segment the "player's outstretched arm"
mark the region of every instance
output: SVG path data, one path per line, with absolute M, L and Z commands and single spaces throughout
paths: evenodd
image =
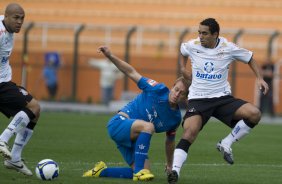
M 142 76 L 130 65 L 116 56 L 111 53 L 110 49 L 106 46 L 100 46 L 96 52 L 103 53 L 105 57 L 106 57 L 122 72 L 130 78 L 136 83 L 140 80 Z
M 248 65 L 249 65 L 249 66 L 255 74 L 257 78 L 258 85 L 260 90 L 262 90 L 262 91 L 264 95 L 268 92 L 269 88 L 268 84 L 264 81 L 259 68 L 257 64 L 256 65 L 256 61 L 252 58 Z
M 174 131 L 170 131 L 166 133 L 165 149 L 166 157 L 166 166 L 165 171 L 168 173 L 170 173 L 172 169 L 173 160 L 173 156 L 175 147 L 175 136 L 176 132 Z
M 182 61 L 180 61 L 180 70 L 183 76 L 187 81 L 191 81 L 192 79 L 192 77 L 191 72 L 190 72 L 186 69 L 186 65 L 187 63 L 188 57 L 182 56 Z

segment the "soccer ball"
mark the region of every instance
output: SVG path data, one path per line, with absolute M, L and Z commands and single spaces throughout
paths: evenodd
M 58 177 L 59 173 L 59 168 L 58 164 L 54 161 L 50 159 L 43 159 L 45 160 L 41 160 L 37 165 L 35 171 L 37 177 L 42 180 L 52 180 Z

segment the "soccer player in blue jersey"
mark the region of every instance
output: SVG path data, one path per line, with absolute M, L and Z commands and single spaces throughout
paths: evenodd
M 119 111 L 108 123 L 107 127 L 109 135 L 116 144 L 124 159 L 130 167 L 124 167 L 108 168 L 104 162 L 98 162 L 93 169 L 89 170 L 83 174 L 83 177 L 102 177 L 125 178 L 133 179 L 133 181 L 145 181 L 152 180 L 155 176 L 150 172 L 148 154 L 151 137 L 155 132 L 157 133 L 166 132 L 166 169 L 171 172 L 173 154 L 175 142 L 175 133 L 181 121 L 181 115 L 178 103 L 186 101 L 188 90 L 190 83 L 182 77 L 178 78 L 170 90 L 163 84 L 148 78 L 144 77 L 135 70 L 132 66 L 113 55 L 108 47 L 103 46 L 98 48 L 98 51 L 104 54 L 112 63 L 116 65 L 118 69 L 135 82 L 142 91 L 139 95 Z

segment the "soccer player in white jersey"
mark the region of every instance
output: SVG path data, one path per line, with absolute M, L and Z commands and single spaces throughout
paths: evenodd
M 5 157 L 4 166 L 9 169 L 13 169 L 31 177 L 32 173 L 26 166 L 21 157 L 22 151 L 24 147 L 28 142 L 33 134 L 33 130 L 39 117 L 40 111 L 40 107 L 38 102 L 22 87 L 17 85 L 11 81 L 12 77 L 12 71 L 9 60 L 13 47 L 14 38 L 14 34 L 19 32 L 24 21 L 25 13 L 23 8 L 19 4 L 11 3 L 6 7 L 4 16 L 0 16 L 0 111 L 9 118 L 13 116 L 13 118 L 7 127 L 0 136 L 0 153 Z M 14 143 L 11 152 L 9 151 L 8 142 L 13 135 L 16 135 Z
M 187 158 L 189 148 L 196 138 L 199 132 L 212 116 L 218 119 L 228 126 L 232 129 L 231 133 L 226 137 L 217 143 L 216 147 L 222 154 L 224 159 L 230 164 L 234 164 L 231 146 L 231 144 L 239 140 L 250 132 L 258 123 L 261 117 L 261 113 L 257 107 L 243 100 L 235 98 L 231 95 L 231 89 L 227 79 L 229 66 L 233 62 L 240 61 L 248 65 L 256 76 L 259 88 L 266 94 L 268 90 L 268 84 L 264 81 L 251 51 L 241 48 L 222 37 L 219 37 L 220 26 L 214 18 L 207 18 L 200 23 L 198 31 L 199 37 L 182 44 L 180 50 L 184 60 L 181 64 L 181 72 L 188 73 L 185 69 L 188 58 L 189 57 L 191 61 L 192 75 L 192 83 L 189 89 L 188 102 L 188 106 L 187 111 L 183 119 L 183 125 L 184 131 L 181 139 L 177 145 L 174 152 L 174 156 L 172 172 L 168 174 L 168 183 L 173 184 L 177 182 L 180 171 L 183 164 Z

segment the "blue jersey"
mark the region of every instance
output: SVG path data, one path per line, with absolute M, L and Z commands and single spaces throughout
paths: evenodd
M 153 123 L 155 128 L 156 133 L 169 131 L 174 130 L 178 127 L 181 121 L 181 113 L 179 108 L 175 109 L 171 109 L 169 102 L 169 90 L 163 83 L 159 83 L 151 79 L 143 77 L 138 81 L 138 86 L 143 92 L 139 94 L 136 98 L 129 103 L 123 108 L 122 107 L 121 112 L 128 114 L 130 119 L 140 119 L 149 122 Z
M 48 86 L 52 86 L 57 84 L 57 71 L 55 70 L 58 70 L 54 67 L 50 66 L 46 66 L 43 70 L 43 74 L 45 79 L 45 81 L 47 85 Z

